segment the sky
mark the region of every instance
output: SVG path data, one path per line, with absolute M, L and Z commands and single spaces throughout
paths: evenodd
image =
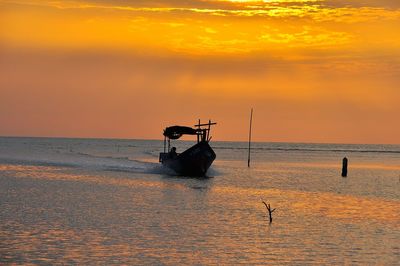
M 250 109 L 254 107 L 253 136 L 254 141 L 334 143 L 400 143 L 400 0 L 266 0 L 262 1 L 230 0 L 115 0 L 44 1 L 40 0 L 0 0 L 0 136 L 29 136 L 149 139 L 161 139 L 163 127 L 178 124 L 193 126 L 199 119 L 217 121 L 217 125 L 212 133 L 214 140 L 228 140 L 239 141 L 247 139 Z

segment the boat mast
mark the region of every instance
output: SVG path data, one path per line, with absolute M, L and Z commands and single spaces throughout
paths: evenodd
M 250 121 L 249 135 L 248 150 L 248 167 L 250 167 L 250 156 L 251 152 L 250 154 L 251 148 L 251 142 L 252 126 L 252 120 L 253 112 L 253 108 L 251 108 Z
M 198 123 L 197 128 L 198 126 L 197 130 L 198 128 L 198 133 L 200 131 L 200 123 L 201 125 L 200 120 L 199 118 Z M 198 144 L 200 140 L 199 135 L 200 134 L 197 134 L 197 142 Z
M 209 120 L 207 134 L 207 142 L 209 142 L 210 138 L 210 132 L 211 124 L 211 120 Z

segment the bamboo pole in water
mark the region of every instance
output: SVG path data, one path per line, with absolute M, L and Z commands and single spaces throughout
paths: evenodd
M 250 167 L 250 162 L 251 146 L 251 141 L 252 125 L 252 120 L 253 112 L 253 108 L 251 108 L 250 121 L 249 136 L 248 151 L 248 167 Z

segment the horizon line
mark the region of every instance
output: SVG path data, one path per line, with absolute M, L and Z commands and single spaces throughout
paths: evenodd
M 129 138 L 107 137 L 76 137 L 54 136 L 30 136 L 14 135 L 16 136 L 8 135 L 0 135 L 0 138 L 32 138 L 63 139 L 85 139 L 90 140 L 88 139 L 99 140 L 128 140 L 151 141 L 163 141 L 162 137 L 159 139 Z M 342 143 L 334 142 L 315 142 L 309 141 L 311 142 L 299 141 L 252 141 L 252 143 L 277 143 L 300 144 L 322 144 L 345 145 L 400 145 L 400 143 L 356 143 L 346 142 Z M 242 142 L 247 143 L 249 140 L 214 140 L 214 142 Z M 191 141 L 189 140 L 180 140 L 183 141 Z

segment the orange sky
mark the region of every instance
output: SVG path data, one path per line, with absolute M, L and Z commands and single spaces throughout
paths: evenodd
M 0 1 L 0 136 L 63 136 L 68 137 L 161 138 L 162 128 L 172 124 L 193 125 L 198 118 L 215 120 L 219 123 L 212 135 L 215 140 L 247 140 L 249 108 L 254 107 L 254 140 L 262 141 L 365 143 L 400 143 L 400 1 L 388 0 L 272 0 L 266 1 L 180 0 L 150 1 L 146 0 L 120 0 L 52 1 L 28 0 Z

